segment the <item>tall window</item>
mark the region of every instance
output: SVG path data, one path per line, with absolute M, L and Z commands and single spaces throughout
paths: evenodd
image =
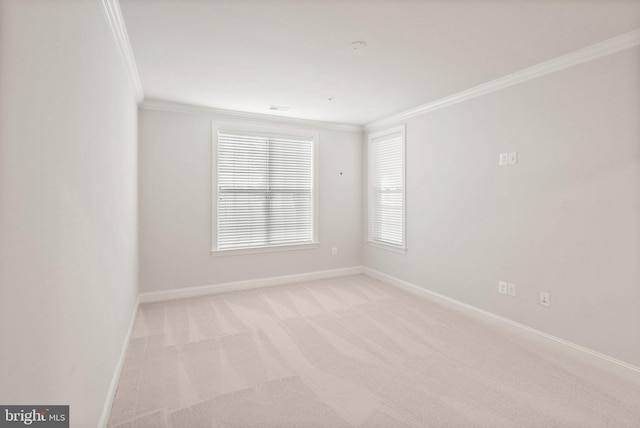
M 217 206 L 216 236 L 214 242 L 214 250 L 256 249 L 313 243 L 315 239 L 314 226 L 314 154 L 315 136 L 227 129 L 218 129 L 215 148 L 217 172 L 216 194 Z
M 405 126 L 400 126 L 369 135 L 368 143 L 369 167 L 369 243 L 402 252 L 406 252 L 405 225 Z

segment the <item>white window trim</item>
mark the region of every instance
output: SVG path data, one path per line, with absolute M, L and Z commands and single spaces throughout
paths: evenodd
M 258 247 L 239 249 L 232 249 L 222 250 L 212 249 L 210 253 L 214 256 L 233 256 L 254 254 L 276 252 L 280 252 L 304 250 L 318 248 L 320 244 L 317 242 L 310 243 L 286 245 L 274 246 Z
M 211 195 L 212 201 L 211 222 L 211 246 L 210 253 L 214 256 L 228 256 L 301 250 L 317 248 L 319 244 L 319 212 L 318 208 L 319 192 L 318 156 L 319 132 L 314 130 L 299 128 L 291 128 L 267 126 L 232 122 L 222 122 L 212 121 L 212 165 L 211 169 L 212 181 Z M 218 214 L 218 201 L 217 140 L 219 131 L 232 132 L 247 132 L 262 135 L 287 135 L 313 138 L 313 162 L 312 166 L 313 188 L 313 237 L 311 242 L 296 244 L 221 250 L 217 248 Z
M 383 249 L 402 254 L 406 254 L 407 250 L 407 239 L 406 230 L 407 226 L 406 217 L 406 202 L 407 198 L 406 179 L 406 125 L 404 124 L 373 133 L 368 135 L 367 144 L 368 168 L 367 180 L 368 178 L 367 190 L 368 204 L 367 209 L 368 231 L 367 242 L 369 246 Z M 401 133 L 402 143 L 402 181 L 403 195 L 402 218 L 403 225 L 402 234 L 402 245 L 394 245 L 373 240 L 373 224 L 372 219 L 373 199 L 373 195 L 371 147 L 372 140 L 388 135 Z

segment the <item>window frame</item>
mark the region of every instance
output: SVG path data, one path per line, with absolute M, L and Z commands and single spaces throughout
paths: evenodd
M 211 221 L 211 255 L 217 256 L 238 255 L 301 250 L 319 248 L 318 185 L 319 180 L 318 169 L 318 159 L 319 131 L 305 128 L 291 128 L 276 126 L 266 126 L 242 123 L 212 121 L 212 154 L 211 181 L 212 185 L 211 192 L 212 202 Z M 219 198 L 218 179 L 218 132 L 255 134 L 266 137 L 297 137 L 310 138 L 312 142 L 312 161 L 311 165 L 312 181 L 312 241 L 303 243 L 227 249 L 218 249 L 218 202 Z
M 406 213 L 407 200 L 406 177 L 406 124 L 402 124 L 372 133 L 367 135 L 367 168 L 368 173 L 367 177 L 368 181 L 367 185 L 368 201 L 367 213 L 368 217 L 367 236 L 367 241 L 368 245 L 403 254 L 407 253 L 407 236 L 406 232 L 407 228 Z M 374 140 L 382 138 L 386 136 L 394 136 L 399 134 L 401 139 L 402 153 L 401 152 L 402 175 L 402 241 L 401 245 L 396 245 L 374 239 L 373 211 L 374 205 L 374 201 L 372 145 Z

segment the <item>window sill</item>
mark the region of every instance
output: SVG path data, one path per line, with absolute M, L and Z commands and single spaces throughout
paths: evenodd
M 367 243 L 370 246 L 383 249 L 394 252 L 402 254 L 406 254 L 407 252 L 407 248 L 405 247 L 401 247 L 368 240 Z
M 311 243 L 299 244 L 276 246 L 235 249 L 222 250 L 214 249 L 211 250 L 211 255 L 216 257 L 223 256 L 229 256 L 244 255 L 264 253 L 279 252 L 303 250 L 316 248 L 320 247 L 318 242 L 313 242 Z

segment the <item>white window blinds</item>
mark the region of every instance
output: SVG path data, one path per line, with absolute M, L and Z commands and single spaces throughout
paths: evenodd
M 369 136 L 369 241 L 375 243 L 405 249 L 405 184 L 404 127 L 399 127 Z
M 310 137 L 262 135 L 248 132 L 229 132 L 219 130 L 217 143 L 217 250 L 224 250 L 257 248 L 312 243 L 314 239 L 314 217 L 313 150 L 314 138 Z

